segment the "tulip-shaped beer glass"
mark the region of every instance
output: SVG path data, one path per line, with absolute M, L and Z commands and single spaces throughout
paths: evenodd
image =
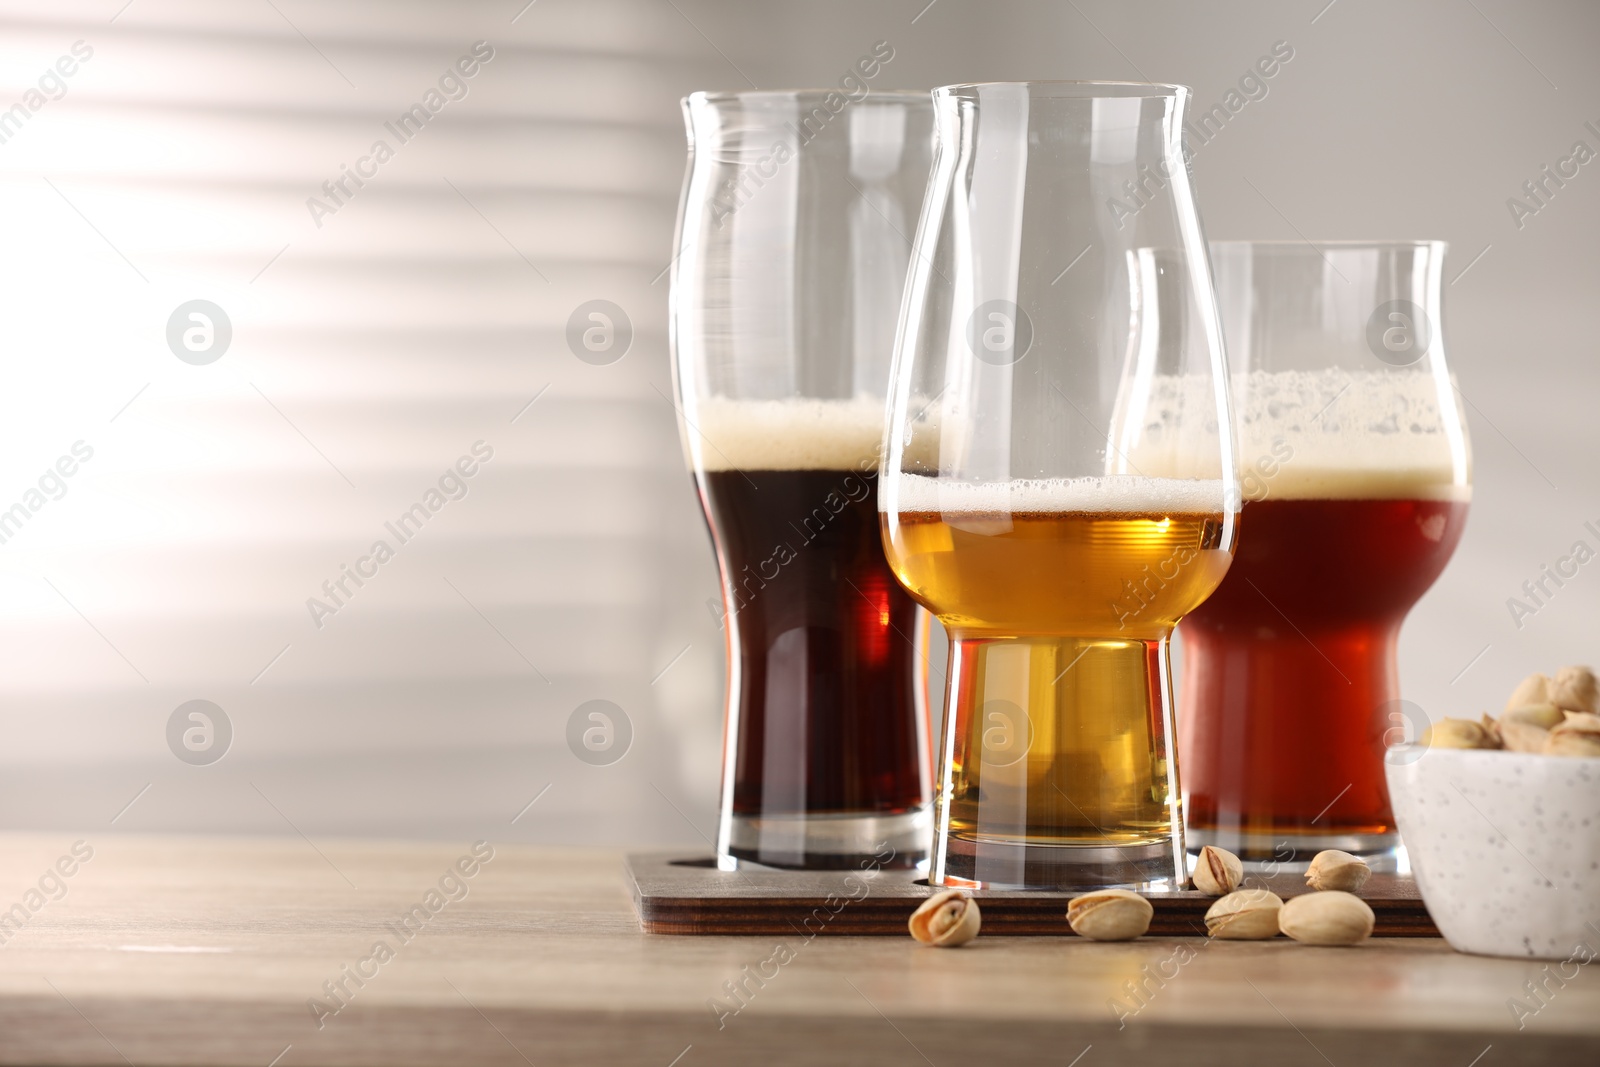
M 1212 246 L 1218 296 L 1232 357 L 1243 476 L 1243 539 L 1224 585 L 1181 626 L 1184 666 L 1180 720 L 1190 849 L 1216 843 L 1251 862 L 1302 866 L 1323 848 L 1363 854 L 1377 870 L 1393 864 L 1398 838 L 1384 781 L 1385 746 L 1422 726 L 1400 700 L 1395 644 L 1403 617 L 1442 572 L 1462 533 L 1469 505 L 1471 460 L 1466 424 L 1446 360 L 1441 317 L 1443 243 L 1435 241 L 1325 242 L 1218 242 Z
M 892 579 L 879 538 L 875 490 L 895 319 L 932 154 L 932 105 L 926 93 L 871 92 L 858 82 L 855 91 L 694 94 L 684 102 L 692 155 L 683 194 L 671 303 L 671 336 L 685 442 L 715 547 L 722 581 L 728 676 L 718 854 L 724 870 L 744 860 L 785 867 L 909 866 L 925 862 L 931 817 L 929 738 L 914 604 Z
M 938 148 L 901 312 L 880 490 L 883 536 L 890 565 L 915 599 L 942 620 L 952 639 L 935 808 L 932 883 L 1019 888 L 1181 885 L 1186 876 L 1168 650 L 1175 623 L 1217 587 L 1232 557 L 1238 498 L 1225 364 L 1204 240 L 1180 143 L 1187 88 L 1131 83 L 1015 83 L 944 87 L 934 92 Z

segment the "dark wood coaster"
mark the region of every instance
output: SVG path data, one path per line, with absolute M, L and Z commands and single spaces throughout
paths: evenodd
M 700 935 L 817 934 L 865 936 L 906 934 L 908 915 L 933 891 L 915 871 L 790 871 L 748 866 L 734 872 L 720 872 L 711 858 L 677 853 L 637 853 L 626 856 L 623 870 L 644 932 Z M 972 894 L 981 904 L 984 935 L 1073 935 L 1064 918 L 1071 892 L 982 890 Z M 1439 937 L 1411 877 L 1374 874 L 1360 894 L 1375 911 L 1377 937 Z M 1150 935 L 1205 936 L 1204 915 L 1215 898 L 1188 890 L 1148 895 L 1155 909 Z M 1309 891 L 1300 874 L 1247 878 L 1248 884 L 1269 889 L 1286 899 Z

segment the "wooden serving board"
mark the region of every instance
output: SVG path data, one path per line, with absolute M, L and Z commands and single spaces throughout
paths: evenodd
M 718 871 L 712 858 L 678 853 L 635 853 L 625 857 L 624 872 L 642 928 L 646 933 L 713 935 L 820 934 L 864 936 L 905 935 L 909 915 L 933 891 L 916 871 L 790 871 L 746 866 L 735 872 Z M 980 890 L 973 893 L 981 907 L 984 935 L 1074 936 L 1063 917 L 1073 892 Z M 1376 916 L 1375 937 L 1439 937 L 1438 932 L 1410 876 L 1374 874 L 1361 892 Z M 1193 890 L 1147 894 L 1155 909 L 1149 934 L 1164 936 L 1205 936 L 1204 914 L 1216 898 Z M 1247 885 L 1269 889 L 1285 899 L 1310 891 L 1300 874 L 1247 878 Z

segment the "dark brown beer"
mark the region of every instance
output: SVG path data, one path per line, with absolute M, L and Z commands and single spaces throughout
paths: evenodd
M 926 808 L 929 773 L 925 727 L 919 720 L 920 655 L 914 643 L 916 605 L 893 579 L 879 537 L 876 470 L 728 470 L 702 472 L 701 495 L 722 570 L 729 673 L 729 723 L 725 786 L 734 816 L 781 824 L 785 817 L 898 816 Z M 737 857 L 790 866 L 854 866 L 857 856 L 806 854 L 805 838 L 796 835 L 793 849 L 764 849 L 735 839 L 730 850 Z
M 1214 841 L 1250 859 L 1286 859 L 1283 842 L 1292 850 L 1315 838 L 1349 838 L 1351 850 L 1381 850 L 1395 832 L 1384 777 L 1385 735 L 1398 725 L 1390 716 L 1400 691 L 1394 653 L 1398 629 L 1409 610 L 1441 573 L 1462 534 L 1468 506 L 1464 499 L 1334 499 L 1260 499 L 1244 505 L 1234 562 L 1218 590 L 1183 620 L 1184 674 L 1180 688 L 1180 753 L 1191 847 Z

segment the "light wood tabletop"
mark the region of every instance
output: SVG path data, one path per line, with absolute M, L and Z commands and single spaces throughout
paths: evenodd
M 928 950 L 903 937 L 690 937 L 641 934 L 623 883 L 621 852 L 460 843 L 0 835 L 0 980 L 0 1062 L 8 1064 L 278 1064 L 629 1064 L 656 1067 L 759 1063 L 992 1064 L 1368 1065 L 1487 1067 L 1512 1063 L 1600 1063 L 1600 969 L 1559 976 L 1559 965 L 1458 955 L 1437 939 L 1389 939 L 1341 949 L 1172 937 L 1103 945 L 1070 938 L 981 938 L 960 950 Z

